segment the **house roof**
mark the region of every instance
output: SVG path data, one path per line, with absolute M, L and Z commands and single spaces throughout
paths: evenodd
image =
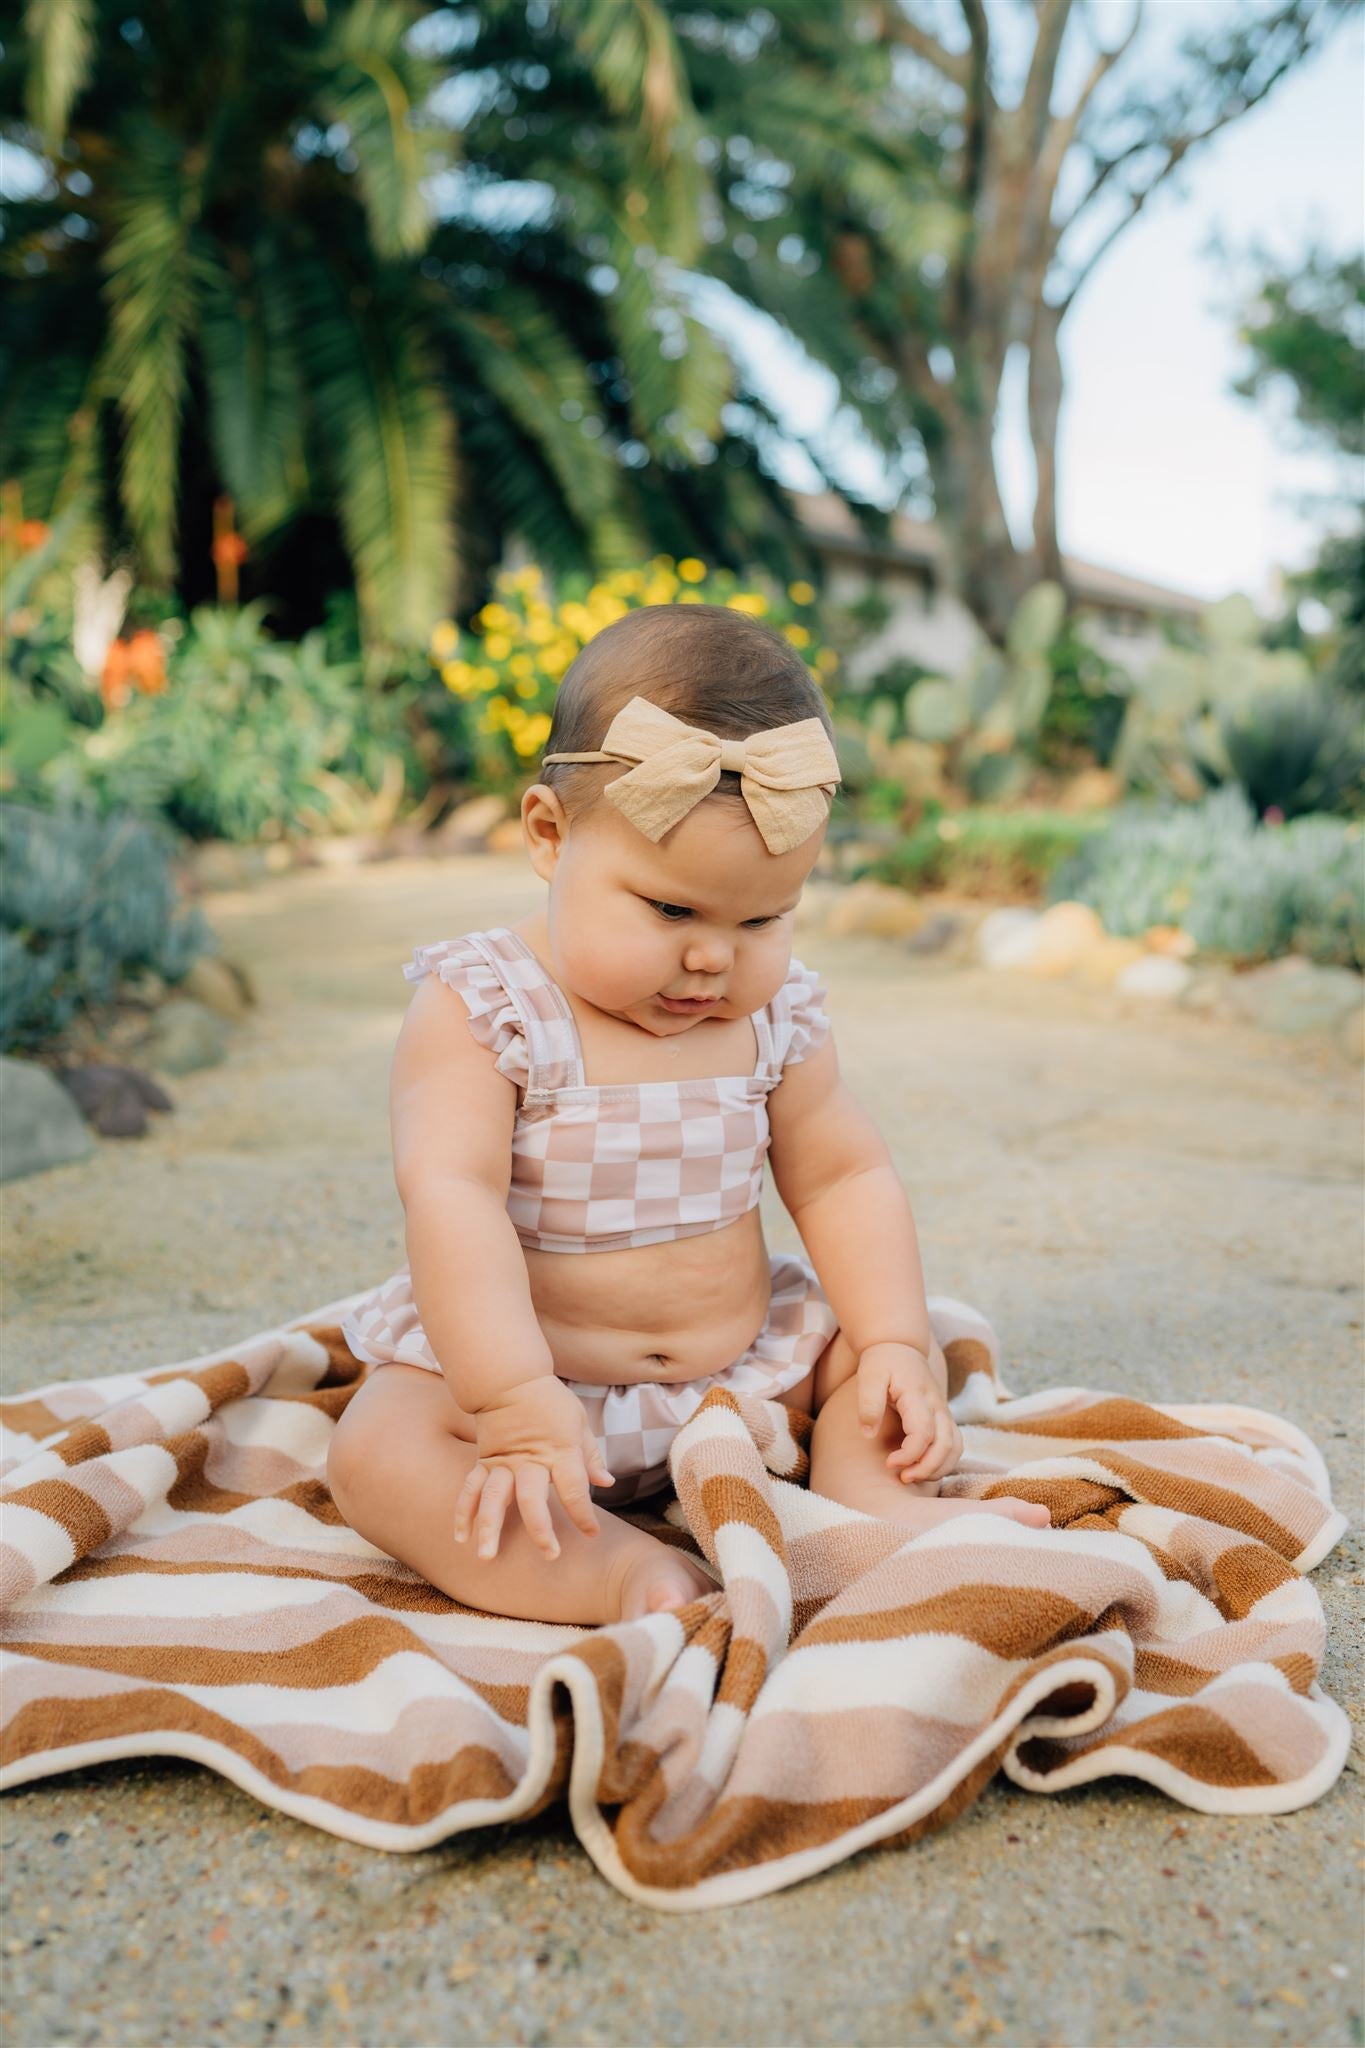
M 926 569 L 942 576 L 946 565 L 944 541 L 936 525 L 899 511 L 891 517 L 889 538 L 883 542 L 866 536 L 845 500 L 833 492 L 792 494 L 798 515 L 813 541 L 829 552 L 872 563 Z M 1164 615 L 1200 616 L 1207 606 L 1198 596 L 1067 555 L 1062 558 L 1067 576 L 1078 599 Z

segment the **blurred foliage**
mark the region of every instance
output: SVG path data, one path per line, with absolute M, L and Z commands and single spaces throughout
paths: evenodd
M 1351 734 L 1352 715 L 1335 694 L 1316 681 L 1301 651 L 1262 646 L 1260 623 L 1248 599 L 1233 596 L 1206 610 L 1196 646 L 1167 646 L 1132 684 L 1130 701 L 1112 758 L 1112 766 L 1132 787 L 1154 791 L 1166 789 L 1193 800 L 1210 784 L 1239 779 L 1260 808 L 1276 808 L 1285 816 L 1313 808 L 1354 809 L 1360 804 L 1362 757 L 1359 733 Z M 1287 750 L 1278 762 L 1274 751 L 1283 742 Z
M 812 610 L 815 586 L 796 579 L 781 593 L 745 586 L 729 570 L 708 568 L 698 557 L 657 555 L 643 568 L 618 571 L 596 583 L 585 577 L 563 577 L 553 597 L 538 567 L 498 572 L 494 597 L 476 614 L 471 631 L 463 633 L 452 619 L 436 624 L 429 655 L 448 691 L 467 709 L 475 778 L 487 787 L 509 790 L 526 777 L 548 738 L 556 688 L 577 654 L 598 632 L 629 611 L 645 605 L 702 603 L 724 605 L 761 620 L 796 647 L 813 678 L 824 687 L 838 666 L 838 655 L 819 643 Z
M 217 949 L 218 942 L 197 906 L 181 907 L 171 864 L 175 841 L 165 828 L 120 813 L 101 818 L 77 806 L 61 803 L 51 812 L 13 800 L 0 802 L 0 1052 L 37 1047 L 59 1035 L 76 1016 L 113 1005 L 129 977 L 147 969 L 172 983 L 183 978 L 198 955 Z
M 165 679 L 153 690 L 130 685 L 126 698 L 108 689 L 109 663 L 99 692 L 47 657 L 56 639 L 51 621 L 36 617 L 7 664 L 0 716 L 0 789 L 41 802 L 85 802 L 93 811 L 160 819 L 187 837 L 252 841 L 386 826 L 429 787 L 433 768 L 470 766 L 460 716 L 422 661 L 415 680 L 389 673 L 367 685 L 348 607 L 343 601 L 329 625 L 293 643 L 275 641 L 264 629 L 260 602 L 237 608 L 198 607 L 184 625 L 169 620 L 159 636 L 146 627 L 129 642 L 112 641 L 111 650 L 150 636 L 161 651 Z M 432 732 L 419 715 L 424 694 L 446 729 Z
M 1000 811 L 985 808 L 949 813 L 934 808 L 905 838 L 882 855 L 857 864 L 852 872 L 914 889 L 950 889 L 966 895 L 986 897 L 1032 895 L 1107 821 L 1101 815 L 1037 810 Z
M 1051 900 L 1079 900 L 1093 907 L 1110 933 L 1137 936 L 1153 925 L 1177 925 L 1190 933 L 1203 953 L 1246 962 L 1298 951 L 1323 964 L 1365 968 L 1365 831 L 1360 824 L 1315 816 L 1280 826 L 1260 824 L 1241 789 L 1229 786 L 1192 805 L 1123 807 L 1052 876 Z
M 1057 583 L 1040 582 L 1019 601 L 1010 620 L 1003 649 L 983 642 L 961 678 L 928 677 L 914 685 L 906 701 L 908 731 L 917 739 L 952 747 L 954 770 L 974 799 L 989 801 L 1017 794 L 1030 774 L 1055 681 L 1048 654 L 1061 632 L 1066 610 L 1065 594 Z

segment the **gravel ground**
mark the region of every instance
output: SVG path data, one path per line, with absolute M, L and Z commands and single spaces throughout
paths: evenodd
M 906 1850 L 866 1854 L 794 1889 L 723 1914 L 660 1916 L 624 1900 L 597 1875 L 559 1812 L 407 1857 L 366 1852 L 272 1813 L 205 1770 L 173 1760 L 108 1765 L 12 1792 L 3 1805 L 3 2039 L 14 2044 L 364 2043 L 1036 2044 L 1043 2048 L 1365 2043 L 1361 1973 L 1362 1764 L 1314 1808 L 1279 1818 L 1206 1817 L 1118 1781 L 1051 1800 L 996 1786 L 946 1832 Z M 1103 993 L 909 961 L 897 944 L 800 933 L 798 952 L 827 973 L 845 1070 L 882 1118 L 916 1208 L 931 1289 L 976 1301 L 998 1322 L 1012 1387 L 1081 1382 L 1159 1399 L 1237 1399 L 1288 1413 L 1324 1445 L 1340 1505 L 1361 1518 L 1361 1087 L 1341 1058 L 1223 1020 L 1150 1010 Z M 224 1066 L 170 1084 L 178 1108 L 139 1143 L 104 1143 L 93 1160 L 10 1185 L 3 1194 L 8 1389 L 195 1356 L 383 1277 L 403 1256 L 385 1134 L 387 1062 L 407 991 L 399 970 L 412 944 L 521 916 L 539 886 L 515 856 L 300 873 L 206 902 L 211 919 L 264 998 Z M 1329 1620 L 1326 1686 L 1360 1721 L 1361 1549 L 1356 1529 L 1316 1574 Z M 769 1190 L 770 1244 L 796 1243 Z

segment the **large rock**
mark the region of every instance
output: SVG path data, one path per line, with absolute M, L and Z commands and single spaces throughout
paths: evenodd
M 1147 956 L 1145 947 L 1136 939 L 1117 936 L 1106 936 L 1081 957 L 1077 966 L 1077 973 L 1082 982 L 1095 987 L 1112 987 L 1133 964 Z
M 196 959 L 178 986 L 181 995 L 193 998 L 218 1015 L 235 1022 L 246 1018 L 250 1005 L 248 993 L 238 972 L 220 956 L 205 954 Z
M 994 910 L 984 919 L 976 931 L 975 946 L 978 959 L 989 968 L 1009 968 L 1027 966 L 1038 943 L 1038 933 L 1042 920 L 1039 914 L 1031 910 L 1011 907 Z
M 226 1057 L 230 1030 L 225 1020 L 191 997 L 176 997 L 161 1006 L 147 1035 L 138 1041 L 137 1050 L 143 1064 L 166 1074 L 181 1075 L 218 1064 Z
M 525 851 L 525 839 L 520 814 L 502 819 L 488 832 L 485 842 L 488 851 L 494 853 L 519 853 Z
M 1345 968 L 1316 965 L 1302 956 L 1290 955 L 1236 978 L 1231 987 L 1231 1000 L 1242 1013 L 1262 1029 L 1293 1036 L 1316 1032 L 1337 1033 L 1365 998 L 1365 987 L 1360 976 Z
M 825 929 L 832 936 L 870 935 L 903 939 L 915 932 L 923 921 L 923 913 L 915 900 L 904 890 L 869 878 L 849 884 L 832 903 L 827 916 Z
M 1135 961 L 1118 975 L 1115 986 L 1120 994 L 1140 997 L 1144 999 L 1173 1001 L 1183 995 L 1193 981 L 1193 970 L 1188 964 L 1171 956 L 1155 953 L 1144 953 L 1143 957 Z
M 461 853 L 482 849 L 491 830 L 506 817 L 508 807 L 504 797 L 489 793 L 471 798 L 451 812 L 433 834 L 441 853 Z
M 33 1062 L 4 1057 L 0 1059 L 0 1181 L 9 1181 L 90 1156 L 96 1144 L 73 1098 L 45 1068 Z
M 1030 972 L 1047 977 L 1059 977 L 1067 974 L 1079 965 L 1085 956 L 1103 944 L 1106 936 L 1102 923 L 1093 909 L 1079 902 L 1063 901 L 1052 906 L 1042 914 L 1034 931 L 1032 947 L 1025 964 Z
M 175 1104 L 151 1077 L 132 1067 L 96 1062 L 66 1069 L 58 1078 L 86 1119 L 101 1135 L 109 1137 L 142 1137 L 148 1127 L 148 1111 L 169 1112 Z

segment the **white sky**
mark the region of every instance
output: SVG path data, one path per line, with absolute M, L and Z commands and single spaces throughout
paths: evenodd
M 1069 391 L 1059 450 L 1061 539 L 1066 552 L 1210 597 L 1240 588 L 1265 605 L 1273 601 L 1276 571 L 1310 561 L 1330 515 L 1300 510 L 1295 499 L 1340 482 L 1340 472 L 1294 448 L 1268 402 L 1238 399 L 1228 388 L 1242 367 L 1231 278 L 1207 251 L 1215 230 L 1236 253 L 1258 241 L 1291 265 L 1315 237 L 1343 256 L 1365 242 L 1365 31 L 1359 20 L 1346 23 L 1322 52 L 1192 158 L 1117 242 L 1084 288 L 1061 331 Z M 774 405 L 836 458 L 838 470 L 883 503 L 876 453 L 861 456 L 848 425 L 837 420 L 832 380 L 809 367 L 762 322 L 753 322 L 751 364 L 767 358 Z M 1010 521 L 1024 534 L 1032 499 L 1032 465 L 1026 435 L 1003 424 L 999 444 Z M 1196 22 L 1239 10 L 1236 0 L 1156 0 L 1155 20 L 1142 34 L 1173 40 Z M 782 476 L 793 488 L 819 489 L 819 476 L 797 449 Z M 1119 11 L 1106 6 L 1106 40 Z

